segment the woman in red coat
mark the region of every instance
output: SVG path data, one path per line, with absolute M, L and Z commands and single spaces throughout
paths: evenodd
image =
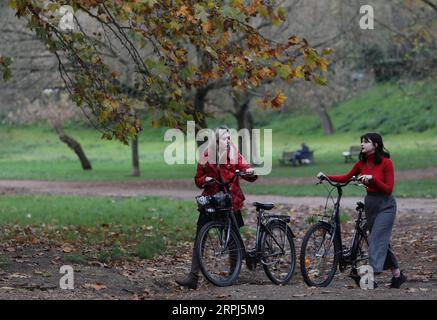
M 198 164 L 196 175 L 194 179 L 197 187 L 204 189 L 202 195 L 212 195 L 220 192 L 219 188 L 216 183 L 208 184 L 206 183 L 213 179 L 224 182 L 229 181 L 233 176 L 236 170 L 250 174 L 249 176 L 245 176 L 242 178 L 253 183 L 257 178 L 254 171 L 238 151 L 234 144 L 231 144 L 229 128 L 222 126 L 216 129 L 216 161 L 208 161 L 208 151 L 204 152 Z M 241 212 L 241 208 L 243 207 L 245 198 L 239 183 L 239 179 L 235 179 L 230 185 L 232 200 L 232 207 L 239 227 L 243 226 L 244 224 Z M 199 268 L 198 259 L 195 253 L 195 248 L 193 251 L 190 274 L 185 278 L 175 280 L 179 285 L 193 289 L 197 288 Z M 196 236 L 204 224 L 209 221 L 209 216 L 200 213 L 197 224 Z
M 320 172 L 317 176 L 319 177 L 324 176 L 335 182 L 346 182 L 353 176 L 357 176 L 367 188 L 367 194 L 365 198 L 365 211 L 368 228 L 370 233 L 369 238 L 369 263 L 372 267 L 375 274 L 378 274 L 384 270 L 391 269 L 393 274 L 391 285 L 392 288 L 399 288 L 402 283 L 406 281 L 406 277 L 400 270 L 397 259 L 390 245 L 390 239 L 396 214 L 396 200 L 392 194 L 394 185 L 394 172 L 393 163 L 387 150 L 385 150 L 382 138 L 378 133 L 367 133 L 361 137 L 361 146 L 362 150 L 359 156 L 359 159 L 348 173 L 338 176 L 327 176 Z

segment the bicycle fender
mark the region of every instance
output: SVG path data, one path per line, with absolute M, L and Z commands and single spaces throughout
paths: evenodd
M 270 220 L 268 224 L 279 223 L 281 223 L 285 225 L 287 230 L 290 231 L 291 234 L 293 238 L 297 238 L 296 237 L 288 223 L 278 218 L 277 218 Z
M 332 231 L 332 225 L 329 223 L 325 221 L 318 221 L 318 225 L 319 224 L 326 226 L 332 233 L 333 229 Z

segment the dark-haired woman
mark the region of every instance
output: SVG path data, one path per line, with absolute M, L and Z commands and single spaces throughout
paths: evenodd
M 338 176 L 327 176 L 320 172 L 317 176 L 326 176 L 332 181 L 337 182 L 345 182 L 353 176 L 357 176 L 367 188 L 367 194 L 365 198 L 365 211 L 369 232 L 369 262 L 373 269 L 374 274 L 378 274 L 385 270 L 391 269 L 393 274 L 391 285 L 392 288 L 400 288 L 401 284 L 406 281 L 406 277 L 400 269 L 395 255 L 390 245 L 390 239 L 396 214 L 396 201 L 392 193 L 394 185 L 394 172 L 393 163 L 388 152 L 384 147 L 382 137 L 376 133 L 367 133 L 360 138 L 361 142 L 361 151 L 358 160 L 353 167 L 347 174 Z

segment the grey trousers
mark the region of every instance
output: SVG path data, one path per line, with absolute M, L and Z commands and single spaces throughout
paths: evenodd
M 376 194 L 370 193 L 365 197 L 365 211 L 368 228 L 370 233 L 369 238 L 369 262 L 372 267 L 374 272 L 378 273 L 388 269 L 399 268 L 399 265 L 390 245 L 390 238 L 396 215 L 396 201 L 393 195 L 388 196 L 383 194 L 375 193 Z

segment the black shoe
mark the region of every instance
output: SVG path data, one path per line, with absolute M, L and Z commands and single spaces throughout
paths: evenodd
M 397 288 L 399 289 L 402 284 L 407 280 L 407 276 L 404 275 L 402 271 L 401 272 L 399 277 L 392 277 L 390 288 Z
M 190 274 L 185 278 L 181 279 L 177 279 L 175 280 L 177 284 L 184 287 L 195 290 L 197 289 L 198 281 L 198 277 L 192 274 Z
M 352 269 L 352 270 L 349 275 L 349 277 L 353 279 L 357 286 L 360 287 L 360 282 L 361 278 L 358 274 L 357 270 L 356 269 Z
M 251 271 L 253 271 L 256 269 L 257 263 L 256 256 L 254 251 L 248 251 L 245 256 L 246 264 L 247 268 Z

